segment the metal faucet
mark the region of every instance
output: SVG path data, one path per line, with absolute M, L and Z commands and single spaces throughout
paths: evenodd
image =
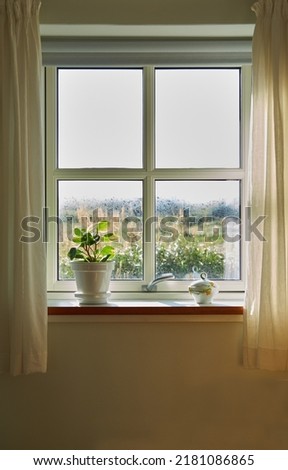
M 154 279 L 146 286 L 146 290 L 149 292 L 152 292 L 157 284 L 161 282 L 165 281 L 169 279 L 175 279 L 175 276 L 171 273 L 166 273 L 159 276 Z

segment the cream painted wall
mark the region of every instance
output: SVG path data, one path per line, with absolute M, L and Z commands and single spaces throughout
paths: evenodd
M 254 0 L 104 0 L 43 0 L 41 10 L 41 24 L 45 23 L 52 24 L 56 23 L 87 24 L 211 24 L 228 24 L 255 23 L 255 14 L 250 10 Z
M 0 449 L 287 449 L 288 435 L 288 374 L 244 370 L 241 364 L 242 323 L 184 323 L 67 324 L 49 324 L 49 369 L 48 374 L 14 378 L 7 376 L 0 377 Z

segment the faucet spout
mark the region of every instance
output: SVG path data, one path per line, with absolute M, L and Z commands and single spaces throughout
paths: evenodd
M 157 284 L 161 282 L 165 281 L 169 279 L 175 279 L 175 276 L 171 273 L 166 273 L 159 276 L 154 279 L 147 285 L 146 289 L 148 292 L 152 292 Z

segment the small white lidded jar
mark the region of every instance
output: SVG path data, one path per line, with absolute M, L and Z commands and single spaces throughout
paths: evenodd
M 207 275 L 204 271 L 200 275 L 200 279 L 195 281 L 190 284 L 189 288 L 189 292 L 194 298 L 197 304 L 208 304 L 212 303 L 214 296 L 218 293 L 218 289 L 217 284 L 213 281 L 207 279 Z

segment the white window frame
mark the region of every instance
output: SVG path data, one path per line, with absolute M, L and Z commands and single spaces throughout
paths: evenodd
M 250 109 L 251 85 L 251 64 L 227 63 L 217 56 L 217 60 L 201 62 L 201 67 L 241 67 L 241 140 L 241 164 L 239 168 L 233 169 L 193 169 L 189 170 L 161 169 L 155 169 L 154 142 L 154 68 L 160 67 L 164 68 L 163 59 L 157 63 L 153 53 L 151 63 L 145 66 L 143 73 L 144 99 L 144 134 L 143 151 L 147 155 L 146 167 L 139 169 L 88 169 L 57 169 L 57 122 L 56 118 L 57 108 L 57 91 L 56 82 L 57 66 L 46 66 L 46 138 L 47 204 L 49 215 L 53 217 L 57 212 L 56 187 L 59 179 L 115 179 L 140 179 L 144 182 L 143 205 L 144 210 L 143 220 L 153 216 L 154 182 L 159 179 L 168 179 L 175 180 L 175 172 L 178 179 L 232 179 L 241 181 L 241 233 L 241 271 L 242 279 L 238 281 L 218 281 L 223 298 L 229 298 L 244 292 L 245 288 L 244 274 L 246 269 L 244 251 L 244 209 L 246 205 L 246 182 Z M 191 281 L 175 280 L 159 284 L 156 292 L 151 293 L 145 292 L 145 287 L 155 276 L 154 270 L 155 262 L 155 234 L 152 230 L 152 243 L 145 243 L 144 256 L 144 280 L 129 281 L 111 280 L 111 286 L 112 298 L 142 298 L 146 296 L 161 297 L 184 300 L 189 298 L 188 287 Z M 75 281 L 57 281 L 57 225 L 52 222 L 48 224 L 47 265 L 48 293 L 73 293 L 75 289 Z M 179 60 L 179 56 L 174 52 L 169 58 L 167 66 L 184 67 L 199 67 L 198 63 L 186 57 Z M 130 63 L 135 56 L 127 58 L 124 53 L 120 60 L 117 56 L 110 65 L 111 68 L 132 67 L 140 68 L 139 60 L 134 64 Z M 96 59 L 95 67 L 103 67 L 102 62 L 99 66 Z M 81 66 L 76 59 L 75 66 Z M 89 55 L 89 65 L 92 66 L 91 59 Z

